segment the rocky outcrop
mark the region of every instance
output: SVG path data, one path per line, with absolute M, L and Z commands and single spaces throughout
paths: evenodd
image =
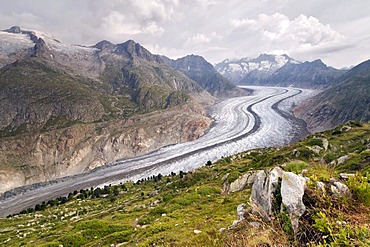
M 235 228 L 239 223 L 245 219 L 245 214 L 246 204 L 243 203 L 243 204 L 238 205 L 237 207 L 237 211 L 238 219 L 236 220 L 234 220 L 232 225 L 228 227 L 229 230 Z
M 272 171 L 267 170 L 261 171 L 256 175 L 256 178 L 252 188 L 250 199 L 252 213 L 257 214 L 269 222 L 273 221 L 274 217 L 274 213 L 283 211 L 282 204 L 285 207 L 289 215 L 294 232 L 297 233 L 299 225 L 298 224 L 299 219 L 305 211 L 305 206 L 302 200 L 306 183 L 306 179 L 303 177 L 290 172 L 284 172 L 280 167 L 275 167 Z M 281 205 L 278 203 L 281 197 Z
M 334 181 L 330 187 L 330 189 L 333 195 L 337 197 L 350 196 L 351 196 L 351 193 L 348 187 L 344 184 L 338 181 Z

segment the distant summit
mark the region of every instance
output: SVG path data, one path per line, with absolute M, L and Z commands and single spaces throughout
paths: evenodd
M 8 29 L 4 30 L 5 32 L 14 33 L 21 33 L 22 30 L 21 29 L 19 26 L 14 26 Z
M 245 95 L 247 93 L 245 91 L 237 87 L 231 82 L 220 74 L 216 70 L 212 65 L 202 57 L 198 55 L 189 55 L 182 58 L 176 60 L 172 60 L 166 57 L 162 56 L 163 61 L 170 66 L 175 69 L 182 72 L 188 77 L 196 82 L 209 92 L 214 96 L 219 97 L 228 97 L 232 96 L 232 97 Z

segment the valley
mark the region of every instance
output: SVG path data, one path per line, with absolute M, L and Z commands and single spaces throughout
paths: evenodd
M 208 161 L 212 161 L 250 149 L 283 145 L 298 139 L 307 133 L 304 124 L 300 121 L 294 118 L 290 111 L 293 106 L 313 95 L 316 91 L 290 88 L 266 87 L 247 87 L 253 90 L 253 94 L 249 96 L 239 97 L 224 100 L 212 107 L 210 114 L 214 121 L 210 129 L 202 136 L 194 141 L 168 146 L 148 154 L 109 163 L 107 166 L 97 168 L 87 173 L 58 179 L 56 182 L 15 189 L 13 195 L 3 197 L 0 202 L 0 217 L 15 213 L 39 203 L 67 194 L 72 191 L 107 184 L 114 184 L 131 180 L 137 180 L 161 173 L 163 175 L 173 172 L 190 171 L 203 165 Z

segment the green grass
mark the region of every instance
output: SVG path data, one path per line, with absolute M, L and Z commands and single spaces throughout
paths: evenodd
M 127 246 L 241 246 L 255 245 L 259 243 L 289 245 L 298 243 L 292 234 L 286 211 L 280 212 L 275 223 L 270 225 L 252 215 L 236 229 L 220 233 L 218 229 L 230 226 L 237 217 L 236 209 L 237 205 L 249 202 L 250 189 L 230 194 L 221 194 L 224 183 L 233 181 L 249 170 L 260 169 L 281 165 L 285 171 L 300 173 L 307 168 L 306 176 L 310 178 L 304 198 L 307 210 L 301 221 L 302 225 L 300 239 L 306 243 L 311 242 L 313 246 L 345 245 L 352 241 L 358 246 L 366 246 L 369 242 L 369 177 L 365 171 L 369 168 L 368 158 L 370 153 L 365 149 L 370 139 L 370 124 L 365 124 L 334 136 L 331 131 L 314 135 L 303 141 L 284 147 L 253 150 L 222 159 L 192 172 L 163 176 L 117 186 L 109 186 L 93 191 L 89 190 L 73 193 L 65 203 L 52 203 L 43 210 L 14 216 L 6 219 L 0 219 L 0 242 L 5 246 L 88 246 L 108 246 L 121 243 Z M 334 160 L 345 154 L 350 154 L 354 161 L 363 165 L 356 169 L 357 175 L 346 182 L 353 194 L 353 198 L 334 198 L 329 195 L 322 196 L 316 188 L 315 181 L 329 182 L 331 178 L 339 179 L 339 172 L 352 167 L 350 160 L 341 166 L 329 165 L 324 157 L 332 157 L 328 160 Z M 331 148 L 318 154 L 300 152 L 310 144 L 317 145 L 320 138 L 327 138 Z M 259 222 L 263 227 L 259 229 L 252 228 L 247 224 L 254 221 Z M 103 199 L 98 196 L 103 193 L 109 195 Z M 201 230 L 201 234 L 195 234 L 193 230 Z M 225 181 L 221 179 L 227 174 L 230 175 Z

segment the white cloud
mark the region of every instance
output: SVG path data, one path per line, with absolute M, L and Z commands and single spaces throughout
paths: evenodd
M 186 41 L 186 45 L 196 45 L 210 43 L 211 39 L 210 37 L 204 34 L 197 33 L 197 34 L 193 36 L 188 38 Z
M 345 37 L 327 25 L 322 24 L 318 19 L 312 16 L 308 17 L 302 14 L 295 19 L 291 20 L 286 16 L 280 13 L 275 13 L 271 15 L 263 14 L 259 14 L 257 19 L 233 19 L 231 22 L 231 26 L 239 32 L 241 28 L 246 30 L 243 31 L 250 31 L 247 33 L 258 32 L 254 35 L 258 35 L 260 39 L 268 40 L 265 42 L 270 42 L 271 48 L 275 49 L 279 49 L 291 47 L 293 49 L 317 46 L 326 43 L 337 42 L 343 39 Z

